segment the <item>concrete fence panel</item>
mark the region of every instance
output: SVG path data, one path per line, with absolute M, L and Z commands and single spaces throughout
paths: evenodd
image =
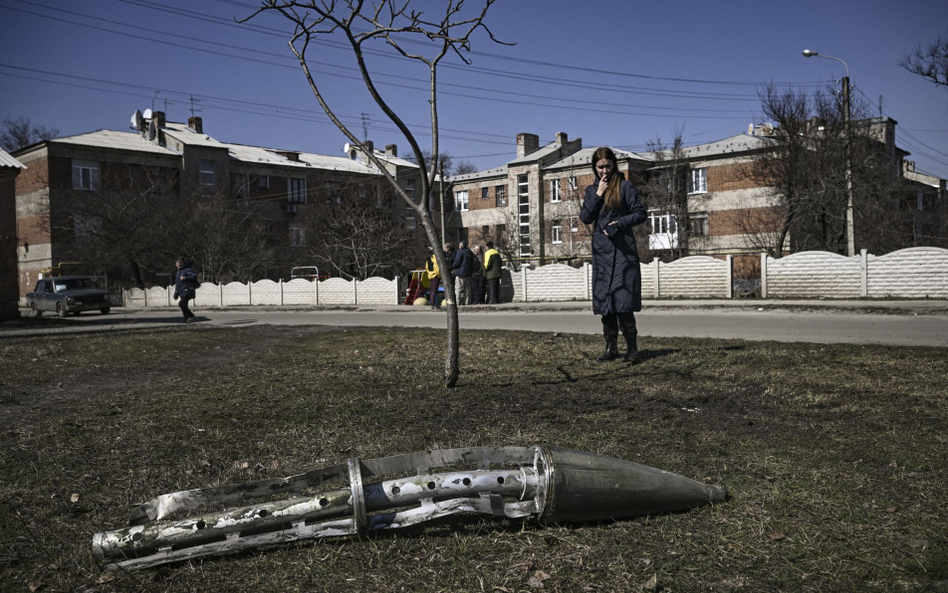
M 268 279 L 265 279 L 252 283 L 250 293 L 252 305 L 274 305 L 278 306 L 282 304 L 282 284 Z
M 658 287 L 656 269 L 659 265 L 659 261 L 657 259 L 647 264 L 640 263 L 640 272 L 642 287 L 641 291 L 643 299 L 658 298 Z
M 356 292 L 358 303 L 360 305 L 386 305 L 397 304 L 398 295 L 397 284 L 397 280 L 389 280 L 379 277 L 374 277 L 361 281 L 357 281 Z
M 666 264 L 662 264 L 660 270 L 660 297 L 707 298 L 726 298 L 728 293 L 729 275 L 728 265 L 726 261 L 707 256 L 690 256 Z
M 584 286 L 586 279 L 586 273 L 584 268 L 575 268 L 562 264 L 551 264 L 527 272 L 527 291 L 526 300 L 559 301 L 580 300 L 586 298 L 586 290 Z
M 523 281 L 524 283 L 523 274 L 527 271 L 524 269 L 518 272 L 514 272 L 504 267 L 502 271 L 500 294 L 501 302 L 524 302 Z
M 135 308 L 142 308 L 146 306 L 145 299 L 145 295 L 144 291 L 138 288 L 132 288 L 124 291 L 124 301 L 126 307 Z
M 349 281 L 339 278 L 330 278 L 319 282 L 318 291 L 318 305 L 354 305 L 354 281 Z
M 793 254 L 779 259 L 766 257 L 766 275 L 767 297 L 784 298 L 857 298 L 862 296 L 862 256 L 849 257 L 823 251 L 810 251 Z
M 221 306 L 246 306 L 251 304 L 251 285 L 238 282 L 231 282 L 221 286 Z
M 144 296 L 147 302 L 147 306 L 167 306 L 170 304 L 174 306 L 175 302 L 171 297 L 173 294 L 174 288 L 153 286 L 146 289 L 147 294 Z
M 873 298 L 897 297 L 904 298 L 948 298 L 948 250 L 934 247 L 917 247 L 900 250 L 883 256 L 868 256 L 868 297 Z
M 313 305 L 316 303 L 315 292 L 315 282 L 301 278 L 297 278 L 283 284 L 283 305 Z
M 207 307 L 218 307 L 222 306 L 222 294 L 220 285 L 212 283 L 202 283 L 200 287 L 197 289 L 195 299 L 192 304 Z M 168 291 L 173 295 L 174 289 L 172 286 Z M 172 304 L 177 303 L 172 299 Z

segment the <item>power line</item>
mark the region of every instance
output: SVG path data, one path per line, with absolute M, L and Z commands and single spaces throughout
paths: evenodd
M 442 94 L 466 98 L 473 98 L 536 106 L 574 109 L 586 112 L 596 110 L 585 107 L 590 104 L 606 105 L 636 109 L 653 109 L 677 112 L 724 113 L 743 113 L 741 109 L 720 109 L 673 107 L 645 105 L 624 105 L 613 102 L 591 101 L 584 99 L 572 99 L 560 97 L 549 97 L 550 100 L 565 102 L 583 106 L 574 108 L 543 103 L 517 101 L 439 90 Z M 131 34 L 20 9 L 5 7 L 4 8 L 70 24 L 99 30 L 133 38 L 216 55 L 286 68 L 297 71 L 299 67 L 286 64 L 278 64 L 270 61 L 224 53 L 209 49 L 196 47 L 145 37 L 140 34 Z M 147 28 L 139 26 L 141 30 L 203 43 L 292 60 L 290 56 L 232 45 Z M 674 117 L 669 115 L 607 110 L 599 112 L 650 117 Z M 315 73 L 362 82 L 362 77 L 345 75 L 314 69 L 310 70 Z M 378 76 L 418 82 L 427 84 L 427 80 L 376 72 L 372 72 L 373 76 Z M 506 90 L 500 91 L 488 88 L 484 92 L 534 98 L 535 94 L 514 92 Z M 418 87 L 390 82 L 383 85 L 418 91 Z M 315 62 L 320 66 L 350 70 L 340 65 Z M 58 11 L 86 18 L 94 18 L 80 13 L 62 9 Z M 728 118 L 719 116 L 694 115 L 703 118 L 730 119 L 744 119 L 735 117 Z M 465 85 L 442 82 L 441 86 L 469 88 Z M 44 8 L 48 7 L 23 0 L 13 0 L 22 3 Z M 127 26 L 123 23 L 106 19 L 97 19 L 104 22 Z M 536 80 L 548 84 L 565 82 L 563 78 L 553 82 Z M 118 0 L 126 3 L 131 0 Z M 615 89 L 604 89 L 624 92 Z M 514 78 L 522 77 L 510 75 Z

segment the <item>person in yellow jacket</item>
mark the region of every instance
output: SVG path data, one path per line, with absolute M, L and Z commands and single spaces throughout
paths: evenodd
M 488 295 L 490 304 L 498 304 L 500 300 L 500 286 L 502 271 L 502 258 L 499 252 L 495 249 L 492 241 L 487 241 L 487 250 L 484 255 L 484 276 L 488 286 Z
M 429 245 L 428 250 L 429 257 L 426 262 L 426 268 L 430 286 L 430 297 L 429 301 L 430 305 L 433 309 L 440 308 L 438 301 L 438 293 L 440 282 L 440 272 L 436 257 L 433 248 Z

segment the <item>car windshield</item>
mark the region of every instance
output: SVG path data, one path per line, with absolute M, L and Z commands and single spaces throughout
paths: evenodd
M 61 292 L 75 290 L 91 289 L 96 288 L 91 278 L 78 278 L 76 279 L 69 279 L 55 280 L 54 282 L 55 292 Z

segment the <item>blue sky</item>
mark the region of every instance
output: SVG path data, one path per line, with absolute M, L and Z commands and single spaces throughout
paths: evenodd
M 486 19 L 496 36 L 517 46 L 495 45 L 481 31 L 473 36 L 473 69 L 451 57 L 441 70 L 440 120 L 443 150 L 484 170 L 513 158 L 517 132 L 530 132 L 549 142 L 558 131 L 583 139 L 584 146 L 608 145 L 642 151 L 651 140 L 669 141 L 678 129 L 691 145 L 745 132 L 751 122 L 762 122 L 757 91 L 770 81 L 808 91 L 837 84 L 845 69 L 837 61 L 801 56 L 807 48 L 844 59 L 850 67 L 855 99 L 882 113 L 899 121 L 897 144 L 910 152 L 919 169 L 948 179 L 948 89 L 936 87 L 897 66 L 905 51 L 948 34 L 948 3 L 943 0 L 894 2 L 877 0 L 777 2 L 773 0 L 636 2 L 613 0 L 498 0 Z M 103 128 L 126 130 L 134 109 L 166 108 L 172 121 L 187 121 L 193 97 L 207 133 L 223 141 L 340 155 L 346 139 L 322 114 L 286 44 L 287 22 L 267 14 L 242 27 L 233 21 L 252 12 L 253 0 L 0 0 L 0 117 L 24 115 L 71 135 Z M 317 46 L 310 61 L 336 113 L 362 138 L 364 120 L 369 138 L 378 146 L 395 143 L 404 156 L 408 145 L 358 82 L 350 53 L 330 46 Z M 423 146 L 430 146 L 425 67 L 396 57 L 381 43 L 367 59 L 384 96 L 412 129 Z M 414 0 L 420 9 L 440 14 L 445 2 Z

